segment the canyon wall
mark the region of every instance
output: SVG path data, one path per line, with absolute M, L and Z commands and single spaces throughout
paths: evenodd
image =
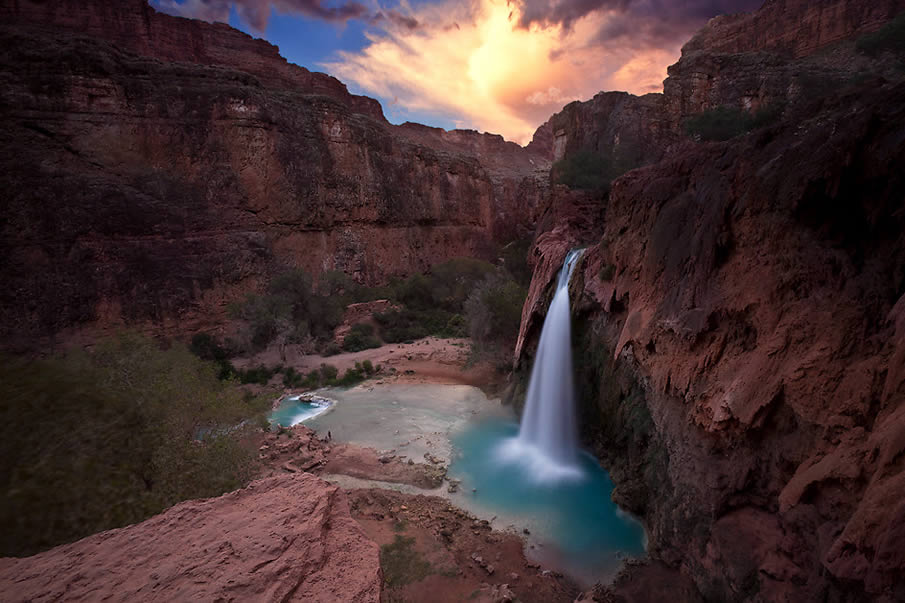
M 497 136 L 386 123 L 375 100 L 350 95 L 338 80 L 287 63 L 271 45 L 230 28 L 158 14 L 140 0 L 49 3 L 5 0 L 0 3 L 0 78 L 0 185 L 3 189 L 2 275 L 5 286 L 0 294 L 0 336 L 7 348 L 26 349 L 54 338 L 73 342 L 128 325 L 173 335 L 222 326 L 227 304 L 260 286 L 273 274 L 289 267 L 301 267 L 316 276 L 327 270 L 342 270 L 362 283 L 377 284 L 394 275 L 406 275 L 457 255 L 493 258 L 497 246 L 531 232 L 533 208 L 547 190 L 549 161 Z
M 706 600 L 759 601 L 896 601 L 905 599 L 905 501 L 905 224 L 901 207 L 905 206 L 905 74 L 888 67 L 899 59 L 858 55 L 852 37 L 881 25 L 881 19 L 840 19 L 823 37 L 826 45 L 774 46 L 772 41 L 796 38 L 782 31 L 809 30 L 809 15 L 832 14 L 893 16 L 903 3 L 852 2 L 768 3 L 755 15 L 714 20 L 684 51 L 658 101 L 661 108 L 643 123 L 670 124 L 654 134 L 666 142 L 662 156 L 616 180 L 608 192 L 555 191 L 539 209 L 539 230 L 532 256 L 535 268 L 516 355 L 516 375 L 526 375 L 554 278 L 568 249 L 580 245 L 589 247 L 572 280 L 576 369 L 584 437 L 610 471 L 616 486 L 613 498 L 645 519 L 652 555 L 691 576 Z M 679 124 L 699 110 L 721 105 L 757 110 L 743 82 L 754 76 L 785 105 L 773 124 L 725 142 L 701 143 L 684 134 Z M 552 118 L 559 131 L 538 132 L 551 154 L 558 143 L 565 159 L 578 150 L 599 148 L 601 125 L 643 102 L 629 97 L 611 109 L 596 99 Z M 747 23 L 734 31 L 735 41 L 708 48 L 704 41 L 725 39 L 726 24 Z M 770 79 L 797 78 L 801 87 L 773 86 Z M 818 72 L 834 85 L 795 75 Z M 768 22 L 769 36 L 755 29 Z M 862 74 L 849 79 L 854 64 Z

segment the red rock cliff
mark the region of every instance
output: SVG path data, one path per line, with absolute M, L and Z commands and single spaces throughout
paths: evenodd
M 711 22 L 676 67 L 669 78 L 684 78 L 689 90 L 720 90 L 701 106 L 745 102 L 747 78 L 769 63 L 760 82 L 787 77 L 802 68 L 839 76 L 851 67 L 834 63 L 842 56 L 865 68 L 865 82 L 839 77 L 834 86 L 791 97 L 775 125 L 720 143 L 696 143 L 674 130 L 660 160 L 615 180 L 609 194 L 588 195 L 558 190 L 541 208 L 540 233 L 534 250 L 535 274 L 524 312 L 516 369 L 526 372 L 552 281 L 569 247 L 589 246 L 572 282 L 577 370 L 585 436 L 610 470 L 616 484 L 614 498 L 646 519 L 652 555 L 691 575 L 707 600 L 783 601 L 800 600 L 905 600 L 905 551 L 899 543 L 905 528 L 905 352 L 905 226 L 903 222 L 905 146 L 905 83 L 901 75 L 854 53 L 852 40 L 838 41 L 829 54 L 804 55 L 808 46 L 779 53 L 756 51 L 729 56 L 719 44 L 712 53 L 702 44 L 728 23 L 773 23 L 770 37 L 749 31 L 752 40 L 786 39 L 779 24 L 797 32 L 820 4 L 845 14 L 873 15 L 880 3 L 846 2 L 809 3 L 811 13 L 787 12 L 788 20 L 776 21 L 777 6 L 802 6 L 806 3 L 767 3 L 757 15 Z M 599 118 L 584 123 L 582 112 L 593 115 L 593 104 L 563 111 L 567 148 L 586 148 L 601 127 Z M 668 82 L 660 118 L 669 122 L 688 114 Z M 705 70 L 693 76 L 693 65 L 720 66 L 718 85 Z M 861 21 L 842 20 L 849 36 L 861 33 Z
M 530 230 L 532 209 L 546 188 L 548 161 L 496 136 L 461 131 L 447 132 L 386 124 L 375 101 L 350 95 L 338 80 L 286 63 L 271 45 L 226 27 L 157 14 L 140 0 L 48 3 L 0 1 L 2 44 L 0 106 L 0 185 L 4 189 L 2 234 L 4 291 L 0 294 L 3 340 L 14 348 L 58 332 L 70 338 L 74 329 L 90 334 L 128 324 L 176 333 L 217 326 L 228 304 L 287 266 L 303 267 L 314 275 L 338 268 L 369 284 L 422 269 L 453 256 L 491 257 L 495 246 Z

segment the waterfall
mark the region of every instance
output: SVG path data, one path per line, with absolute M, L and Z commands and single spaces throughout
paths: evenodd
M 544 322 L 527 392 L 525 408 L 518 437 L 506 444 L 503 453 L 511 460 L 519 460 L 530 463 L 536 476 L 541 479 L 550 479 L 580 475 L 572 366 L 570 312 L 568 285 L 573 269 L 584 250 L 580 249 L 568 252 L 558 278 L 555 293 Z

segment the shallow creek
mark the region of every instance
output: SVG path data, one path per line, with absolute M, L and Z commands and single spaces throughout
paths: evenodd
M 581 476 L 554 482 L 538 480 L 527 467 L 505 462 L 499 449 L 519 431 L 515 414 L 496 400 L 490 400 L 477 388 L 460 385 L 397 384 L 379 385 L 366 383 L 353 389 L 324 389 L 317 393 L 334 402 L 327 407 L 310 405 L 303 400 L 286 399 L 271 417 L 285 424 L 287 417 L 300 420 L 323 436 L 329 432 L 335 442 L 347 442 L 422 462 L 441 461 L 448 465 L 448 478 L 462 482 L 451 493 L 447 484 L 431 492 L 409 486 L 335 475 L 324 476 L 345 488 L 379 487 L 414 494 L 428 494 L 446 498 L 454 505 L 490 521 L 495 529 L 511 530 L 526 536 L 526 555 L 543 566 L 563 572 L 585 586 L 611 579 L 625 557 L 644 555 L 644 531 L 639 523 L 619 510 L 610 499 L 612 485 L 608 476 L 590 455 L 583 455 Z

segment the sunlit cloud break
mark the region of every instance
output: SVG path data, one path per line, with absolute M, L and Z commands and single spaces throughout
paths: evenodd
M 599 40 L 599 33 L 614 14 L 611 10 L 592 12 L 565 25 L 560 23 L 520 25 L 519 8 L 501 1 L 479 0 L 467 5 L 449 0 L 439 4 L 421 6 L 411 14 L 422 26 L 415 30 L 394 28 L 368 34 L 369 44 L 359 52 L 342 52 L 337 59 L 320 65 L 327 71 L 370 94 L 393 99 L 407 111 L 441 113 L 452 117 L 460 126 L 497 133 L 522 144 L 529 142 L 537 126 L 570 101 L 589 98 L 602 89 L 618 89 L 641 93 L 661 90 L 666 67 L 678 55 L 679 41 L 662 48 L 622 43 L 609 47 Z
M 338 24 L 353 19 L 367 23 L 367 43 L 359 50 L 340 51 L 334 58 L 316 65 L 361 92 L 382 98 L 389 116 L 394 122 L 425 114 L 467 128 L 498 133 L 521 144 L 528 143 L 537 127 L 571 100 L 585 100 L 602 90 L 620 90 L 638 94 L 661 91 L 667 66 L 677 60 L 682 43 L 711 16 L 755 9 L 762 0 L 444 0 L 412 6 L 405 0 L 391 6 L 375 0 L 336 2 L 324 0 L 160 0 L 161 9 L 209 20 L 227 21 L 231 8 L 250 26 L 264 33 L 271 13 L 294 14 Z

